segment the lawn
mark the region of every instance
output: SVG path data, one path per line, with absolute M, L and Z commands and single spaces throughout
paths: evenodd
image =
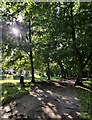
M 88 89 L 81 87 L 78 86 L 78 97 L 80 101 L 81 107 L 81 118 L 84 120 L 91 120 L 92 116 L 91 111 L 92 113 L 92 91 Z M 92 80 L 87 80 L 83 82 L 85 83 L 84 84 L 88 86 L 90 86 L 88 87 L 92 89 Z
M 2 102 L 2 104 L 4 104 L 10 102 L 12 100 L 17 99 L 15 98 L 20 98 L 22 96 L 26 94 L 28 94 L 31 89 L 31 85 L 28 84 L 28 82 L 26 82 L 25 87 L 21 86 L 20 84 L 16 82 L 12 83 L 11 83 L 6 82 L 2 84 L 1 98 L 0 98 Z M 7 81 L 8 81 L 8 80 L 7 79 Z M 13 81 L 13 80 L 12 79 L 12 81 Z
M 19 84 L 20 80 L 19 81 L 19 77 L 15 77 L 15 78 L 12 76 L 9 76 L 5 77 L 5 79 L 1 80 L 0 81 L 1 90 L 0 93 L 0 100 L 2 101 L 2 105 L 3 104 L 10 102 L 12 100 L 19 98 L 24 95 L 29 93 L 29 92 L 31 89 L 33 85 L 33 84 L 30 83 L 31 77 L 26 77 L 24 78 L 25 86 L 24 87 Z M 37 82 L 40 81 L 46 81 L 47 79 L 47 77 L 44 77 L 36 76 L 36 78 L 35 78 Z M 59 79 L 60 81 L 60 77 L 52 77 L 51 80 L 58 80 Z
M 30 77 L 26 78 L 28 77 L 25 77 L 25 85 L 24 87 L 19 84 L 19 78 L 15 79 L 9 78 L 11 79 L 0 80 L 0 85 L 2 88 L 1 93 L 0 91 L 1 96 L 0 99 L 1 99 L 3 104 L 10 102 L 12 100 L 22 97 L 24 95 L 29 93 L 29 92 L 32 88 L 32 86 L 35 86 L 30 82 L 31 78 Z M 78 87 L 78 97 L 80 101 L 81 107 L 81 116 L 83 120 L 91 120 L 90 117 L 90 108 L 91 110 L 90 106 L 91 102 L 90 96 L 91 98 L 92 92 L 90 90 L 80 87 Z M 42 77 L 36 76 L 36 81 L 47 81 L 47 77 Z M 92 87 L 91 84 L 92 86 L 92 82 L 91 82 L 87 80 L 88 81 L 84 81 L 84 83 L 88 86 Z M 60 77 L 52 77 L 51 80 L 60 80 Z

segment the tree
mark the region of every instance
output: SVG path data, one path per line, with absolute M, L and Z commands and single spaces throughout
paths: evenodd
M 62 3 L 62 4 L 58 2 L 56 3 L 45 3 L 47 2 L 39 3 L 34 3 L 30 2 L 21 4 L 16 2 L 15 4 L 13 3 L 8 3 L 12 12 L 12 14 L 9 13 L 9 8 L 5 9 L 5 13 L 3 17 L 11 19 L 13 22 L 14 16 L 17 18 L 19 13 L 23 14 L 24 18 L 24 22 L 18 22 L 16 18 L 15 22 L 21 31 L 22 31 L 20 43 L 18 41 L 12 34 L 11 37 L 7 36 L 7 43 L 8 47 L 13 49 L 17 46 L 21 51 L 25 51 L 29 57 L 31 62 L 32 74 L 34 74 L 34 73 L 33 62 L 36 69 L 41 70 L 46 70 L 48 74 L 48 79 L 50 79 L 51 65 L 52 63 L 56 63 L 58 64 L 61 71 L 62 77 L 65 77 L 64 78 L 73 76 L 77 75 L 77 77 L 76 84 L 80 84 L 82 81 L 82 76 L 83 72 L 91 69 L 90 67 L 92 56 L 91 58 L 92 50 L 92 42 L 91 40 L 92 36 L 91 31 L 90 33 L 92 27 L 91 18 L 92 8 L 91 10 L 92 4 L 92 3 L 82 3 L 78 4 L 75 2 L 71 3 L 71 2 Z M 11 40 L 9 39 L 13 39 L 16 44 L 15 43 L 16 46 L 13 46 L 13 43 L 9 41 Z M 32 78 L 34 82 L 34 75 L 33 76 Z
M 6 8 L 6 13 L 2 16 L 4 16 L 4 19 L 7 19 L 9 16 L 9 22 L 10 24 L 10 19 L 14 19 L 14 17 L 18 14 L 20 13 L 18 12 L 23 12 L 20 10 L 24 10 L 23 18 L 24 17 L 25 17 L 24 20 L 24 21 L 25 22 L 21 23 L 20 22 L 16 20 L 13 22 L 11 23 L 14 24 L 14 22 L 16 27 L 16 24 L 19 28 L 21 37 L 22 38 L 18 37 L 18 40 L 22 41 L 19 43 L 19 41 L 15 42 L 14 40 L 14 44 L 11 44 L 13 46 L 11 46 L 13 49 L 16 48 L 16 44 L 17 46 L 17 48 L 23 51 L 29 55 L 30 59 L 31 66 L 32 76 L 32 80 L 33 84 L 35 82 L 34 75 L 33 59 L 32 48 L 32 38 L 33 30 L 32 32 L 33 25 L 32 21 L 33 17 L 32 19 L 34 12 L 33 14 L 33 9 L 29 8 L 32 7 L 36 6 L 35 5 L 34 6 L 32 2 L 28 2 L 30 3 L 26 3 L 22 5 L 23 4 L 6 3 L 10 8 L 12 10 L 15 6 L 15 10 L 14 8 L 12 15 L 6 16 L 5 16 L 6 14 L 9 10 L 9 9 L 7 10 Z M 10 37 L 8 33 L 8 41 L 9 41 L 9 37 Z M 10 44 L 9 42 L 8 46 L 9 48 L 10 46 Z M 22 9 L 19 9 L 21 5 Z M 13 39 L 14 39 L 11 35 L 13 41 Z M 2 35 L 5 36 L 5 35 L 6 34 Z M 26 44 L 28 46 L 26 47 Z M 23 24 L 25 24 L 26 22 L 26 25 Z M 27 48 L 28 48 L 29 49 L 25 49 Z M 24 5 L 24 9 L 23 8 Z M 26 31 L 27 29 L 27 33 Z M 7 30 L 6 31 L 7 33 Z
M 77 74 L 78 76 L 75 84 L 80 84 L 82 81 L 82 77 L 83 71 L 91 58 L 92 51 L 91 46 L 90 46 L 92 44 L 91 40 L 90 42 L 91 34 L 87 32 L 89 31 L 88 30 L 91 28 L 90 17 L 91 19 L 91 14 L 90 9 L 91 5 L 90 3 L 86 4 L 80 3 L 80 5 L 79 13 L 75 16 L 74 17 L 73 8 L 74 4 L 73 3 L 69 4 L 71 5 L 71 12 L 70 10 L 71 18 L 71 22 L 72 38 L 74 46 L 74 49 L 76 53 L 76 58 L 77 62 L 76 60 L 77 68 Z M 81 24 L 81 19 L 84 22 L 82 23 Z M 83 11 L 84 12 L 80 12 L 82 9 Z M 90 43 L 90 45 L 89 45 L 88 40 Z M 88 50 L 86 53 L 87 48 Z M 84 6 L 84 11 L 83 9 Z M 88 4 L 88 8 L 87 6 Z M 78 24 L 76 23 L 78 22 Z M 85 35 L 85 39 L 84 37 Z M 82 17 L 79 17 L 80 16 Z M 77 20 L 78 18 L 78 21 Z

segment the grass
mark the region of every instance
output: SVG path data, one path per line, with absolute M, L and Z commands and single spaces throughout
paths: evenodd
M 91 117 L 92 119 L 92 115 L 90 113 L 91 108 L 92 110 L 91 106 L 92 108 L 92 97 L 91 99 L 92 95 L 92 91 L 88 89 L 81 87 L 78 86 L 78 96 L 80 101 L 81 107 L 81 119 L 84 120 L 92 120 Z M 86 80 L 88 81 L 84 81 L 84 84 L 90 87 L 91 89 L 92 87 L 92 81 Z
M 92 80 L 87 80 L 83 82 L 86 86 L 88 86 L 92 91 Z
M 0 76 L 1 79 L 4 80 L 19 80 L 21 78 L 19 76 L 13 75 L 15 76 L 9 75 L 2 75 L 4 76 Z M 47 81 L 47 76 L 41 77 L 43 76 L 35 75 L 35 80 L 38 81 Z M 58 76 L 53 76 L 52 75 L 51 80 L 59 80 L 62 79 Z M 31 76 L 26 76 L 25 75 L 24 80 L 31 80 Z
M 29 93 L 30 89 L 31 91 L 31 85 L 33 84 L 30 84 L 30 80 L 26 79 L 25 82 L 25 87 L 24 87 L 19 84 L 20 80 L 18 78 L 17 80 L 13 79 L 13 76 L 9 76 L 4 79 L 5 80 L 0 80 L 0 85 L 1 87 L 0 96 L 1 94 L 0 99 L 2 102 L 2 104 L 5 104 L 11 101 L 12 100 L 19 98 L 24 95 Z
M 32 77 L 26 77 L 24 78 L 25 86 L 25 87 L 22 86 L 18 83 L 20 82 L 19 77 L 13 76 L 7 76 L 2 80 L 0 80 L 0 85 L 2 90 L 0 92 L 0 96 L 1 94 L 0 98 L 2 102 L 2 104 L 5 104 L 11 101 L 12 100 L 19 98 L 26 94 L 28 94 L 31 89 L 32 85 L 30 82 L 31 78 Z M 35 78 L 37 82 L 40 81 L 46 81 L 47 79 L 47 77 L 44 77 L 36 76 L 36 78 Z M 55 80 L 59 79 L 59 77 L 52 77 L 51 80 Z
M 10 102 L 12 100 L 19 98 L 24 95 L 29 93 L 30 89 L 31 91 L 31 87 L 30 84 L 29 86 L 27 82 L 25 87 L 24 87 L 20 85 L 17 83 L 3 83 L 2 85 L 2 89 L 1 93 L 2 95 L 0 99 L 1 99 L 3 105 L 4 104 Z
M 3 104 L 10 102 L 12 100 L 19 98 L 24 95 L 27 94 L 28 94 L 32 87 L 32 84 L 30 84 L 31 77 L 27 78 L 26 76 L 25 79 L 25 87 L 21 86 L 19 83 L 19 78 L 13 79 L 12 76 L 9 80 L 9 78 L 4 80 L 0 80 L 0 84 L 2 87 L 1 95 L 2 93 L 2 95 L 0 99 L 1 99 Z M 78 97 L 80 101 L 81 107 L 81 119 L 84 120 L 91 120 L 90 109 L 90 95 L 92 95 L 92 92 L 88 89 L 81 87 L 77 87 L 78 89 Z M 47 77 L 44 77 L 36 76 L 36 81 L 47 81 Z M 92 82 L 88 80 L 83 82 L 85 83 L 83 84 L 87 84 L 85 85 L 92 87 Z M 51 77 L 51 80 L 60 80 L 60 77 Z

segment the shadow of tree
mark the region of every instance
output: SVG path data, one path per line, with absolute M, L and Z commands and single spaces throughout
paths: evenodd
M 27 84 L 24 86 L 26 87 L 24 87 L 18 83 L 15 84 L 11 83 L 3 83 L 2 85 L 1 98 L 2 105 L 4 105 L 8 103 L 12 100 L 18 99 L 19 98 L 28 93 L 29 93 L 29 91 L 26 86 L 29 86 Z
M 80 116 L 79 110 L 79 106 L 78 102 L 77 95 L 75 88 L 70 87 L 66 87 L 60 86 L 58 83 L 57 85 L 53 83 L 40 82 L 42 83 L 37 83 L 36 85 L 30 93 L 30 95 L 25 97 L 28 98 L 22 102 L 26 102 L 28 103 L 24 105 L 24 109 L 26 107 L 26 112 L 30 119 L 37 118 L 35 119 L 40 119 L 44 120 L 53 119 L 58 120 L 56 119 L 65 120 L 80 120 L 79 114 Z M 19 106 L 18 111 L 22 112 L 23 110 L 23 108 L 20 108 Z M 29 102 L 30 101 L 32 102 Z M 31 107 L 28 107 L 29 106 Z M 25 113 L 25 110 L 24 111 Z

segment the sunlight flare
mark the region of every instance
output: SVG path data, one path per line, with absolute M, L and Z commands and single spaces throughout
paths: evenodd
M 21 22 L 23 21 L 23 16 L 21 15 L 18 16 L 18 21 Z
M 19 30 L 17 28 L 13 28 L 12 30 L 15 35 L 17 36 L 19 34 Z

